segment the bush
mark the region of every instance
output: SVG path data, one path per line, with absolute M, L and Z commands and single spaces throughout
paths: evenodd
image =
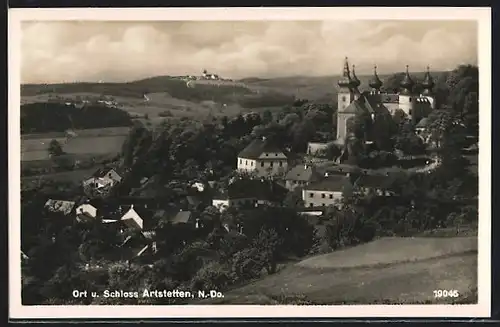
M 194 276 L 191 281 L 191 290 L 195 291 L 198 290 L 222 290 L 228 286 L 234 279 L 231 275 L 230 269 L 226 266 L 224 266 L 217 262 L 211 262 L 202 267 Z

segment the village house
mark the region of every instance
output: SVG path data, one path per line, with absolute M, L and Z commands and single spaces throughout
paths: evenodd
M 56 213 L 60 213 L 66 216 L 70 215 L 72 213 L 76 203 L 75 201 L 62 200 L 56 199 L 48 199 L 43 207 L 50 212 Z
M 365 194 L 372 192 L 379 196 L 390 196 L 393 194 L 386 190 L 385 186 L 388 180 L 388 177 L 383 175 L 360 175 L 354 182 L 354 186 L 358 188 L 362 192 Z
M 330 176 L 327 174 L 324 179 L 306 186 L 302 192 L 302 197 L 305 207 L 321 207 L 333 205 L 337 205 L 341 200 L 345 191 L 349 190 L 352 185 L 348 176 L 336 175 L 332 175 Z
M 76 218 L 78 222 L 88 221 L 92 220 L 96 218 L 98 214 L 98 209 L 96 204 L 91 201 L 87 201 L 77 206 L 76 210 Z
M 286 188 L 292 192 L 295 188 L 302 187 L 300 188 L 307 186 L 309 183 L 318 181 L 322 179 L 322 175 L 318 172 L 315 166 L 310 164 L 299 164 L 291 169 L 286 175 L 285 178 Z
M 92 189 L 103 192 L 121 182 L 122 176 L 118 173 L 116 169 L 112 168 L 103 168 L 97 170 L 92 176 L 84 181 L 82 185 L 86 188 L 89 187 Z
M 269 205 L 280 203 L 282 202 L 286 194 L 287 190 L 283 187 L 273 181 L 262 179 L 237 179 L 228 185 L 227 190 L 219 190 L 213 198 L 212 205 L 222 211 L 223 211 L 230 207 L 254 208 L 260 205 L 268 204 Z
M 287 156 L 283 150 L 272 144 L 264 138 L 254 140 L 242 151 L 239 154 L 237 160 L 237 169 L 241 171 L 255 173 L 259 176 L 268 176 L 283 173 L 287 170 L 288 164 Z

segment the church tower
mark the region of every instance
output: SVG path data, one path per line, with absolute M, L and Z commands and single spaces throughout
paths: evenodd
M 412 91 L 413 89 L 414 83 L 409 74 L 408 64 L 406 67 L 406 73 L 402 80 L 400 84 L 401 89 L 399 95 L 399 108 L 404 111 L 406 115 L 408 115 L 411 119 L 413 112 L 413 100 L 414 100 Z
M 423 81 L 421 85 L 422 85 L 423 88 L 422 97 L 428 98 L 427 99 L 431 105 L 431 108 L 434 110 L 436 107 L 435 96 L 434 98 L 433 88 L 435 84 L 433 79 L 431 75 L 430 74 L 430 70 L 429 66 L 427 66 L 427 70 Z
M 369 87 L 370 85 L 371 89 L 370 93 L 373 94 L 380 94 L 380 90 L 383 84 L 383 83 L 378 76 L 377 71 L 377 67 L 375 64 L 374 69 L 374 74 L 372 78 L 371 78 L 369 82 Z
M 354 86 L 356 82 L 351 78 L 348 60 L 347 56 L 345 59 L 342 78 L 338 82 L 339 89 L 338 96 L 338 111 L 343 111 L 354 99 Z
M 345 59 L 342 78 L 338 82 L 339 89 L 338 94 L 337 124 L 337 140 L 341 141 L 345 139 L 347 132 L 347 120 L 355 116 L 355 113 L 346 111 L 348 107 L 355 99 L 355 90 L 357 90 L 356 86 L 357 82 L 351 77 L 349 67 L 348 58 L 346 57 Z

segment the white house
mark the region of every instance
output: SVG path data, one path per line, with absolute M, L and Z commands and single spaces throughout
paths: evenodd
M 128 210 L 123 214 L 120 220 L 129 228 L 142 230 L 143 228 L 143 223 L 144 223 L 143 219 L 139 214 L 134 208 L 134 204 L 130 205 Z
M 111 187 L 121 182 L 122 178 L 115 169 L 111 168 L 105 168 L 103 169 L 99 169 L 88 179 L 83 182 L 83 187 L 91 187 L 97 190 L 104 189 Z
M 310 183 L 318 181 L 322 179 L 322 176 L 317 171 L 316 167 L 310 164 L 299 164 L 288 171 L 285 177 L 286 184 L 286 188 L 291 191 L 298 187 L 304 187 Z
M 76 208 L 76 219 L 81 222 L 82 221 L 86 221 L 97 218 L 97 208 L 93 205 L 89 203 L 83 203 Z
M 284 151 L 266 141 L 266 139 L 256 139 L 249 144 L 238 156 L 237 161 L 237 169 L 241 171 L 254 172 L 259 176 L 274 175 L 285 172 L 288 167 L 288 162 L 287 157 Z
M 285 188 L 271 181 L 262 179 L 238 179 L 229 184 L 227 189 L 214 196 L 212 200 L 212 205 L 222 211 L 230 207 L 241 206 L 250 208 L 265 204 L 270 205 L 274 203 L 280 203 L 286 195 L 287 191 Z
M 352 185 L 349 180 L 349 177 L 340 175 L 333 175 L 331 176 L 327 176 L 322 180 L 305 186 L 302 192 L 302 197 L 305 207 L 315 207 L 337 205 L 343 197 L 343 192 Z

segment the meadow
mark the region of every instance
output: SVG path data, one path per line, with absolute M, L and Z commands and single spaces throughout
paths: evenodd
M 248 285 L 226 292 L 223 299 L 200 301 L 204 304 L 212 303 L 225 304 L 283 304 L 283 299 L 300 299 L 310 304 L 384 304 L 451 303 L 465 299 L 471 303 L 478 302 L 474 295 L 477 290 L 477 237 L 426 238 L 385 238 L 337 252 L 312 257 L 295 264 L 291 264 L 280 271 Z M 433 291 L 438 289 L 450 290 L 457 289 L 460 295 L 457 299 L 434 298 Z
M 62 144 L 64 151 L 68 154 L 80 155 L 83 154 L 95 154 L 93 155 L 116 153 L 120 151 L 126 136 L 98 136 L 96 137 L 89 137 L 66 139 L 58 138 L 55 139 Z M 49 154 L 47 150 L 49 144 L 52 139 L 50 138 L 46 138 L 42 139 L 37 139 L 23 140 L 21 147 L 21 161 L 42 160 L 49 159 Z

